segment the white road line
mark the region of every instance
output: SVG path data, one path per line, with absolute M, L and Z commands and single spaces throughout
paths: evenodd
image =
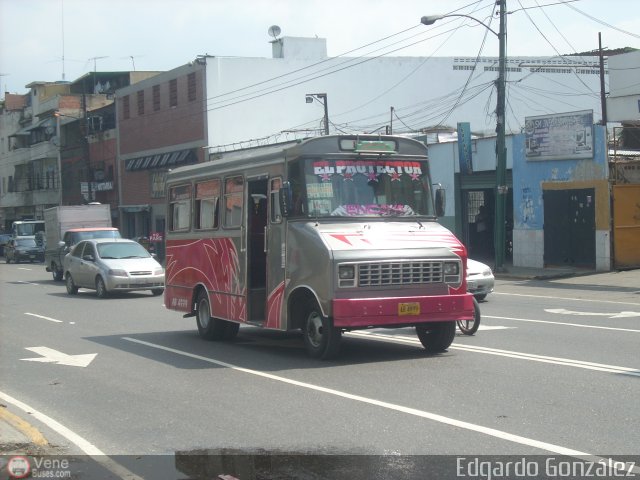
M 32 285 L 37 286 L 41 285 L 40 284 L 32 282 L 26 281 L 24 281 L 18 280 L 16 283 Z
M 558 357 L 553 357 L 484 347 L 459 344 L 454 343 L 448 348 L 486 354 L 502 356 L 524 360 L 534 361 L 572 367 L 619 374 L 640 377 L 640 369 L 636 368 L 624 367 L 570 359 Z M 364 337 L 381 341 L 394 341 L 400 343 L 406 343 L 420 345 L 419 339 L 413 337 L 365 332 L 350 332 L 348 335 Z
M 116 462 L 109 457 L 94 445 L 82 437 L 50 417 L 28 405 L 3 392 L 0 392 L 0 398 L 27 413 L 32 417 L 40 421 L 54 431 L 67 439 L 98 463 L 122 479 L 144 480 Z
M 53 322 L 58 323 L 63 323 L 63 321 L 48 317 L 32 313 L 26 312 L 23 314 L 27 315 L 43 319 Z
M 502 292 L 493 292 L 492 295 L 499 295 L 512 296 L 525 297 L 546 299 L 563 300 L 583 302 L 608 303 L 612 304 L 631 305 L 640 306 L 640 303 L 636 302 L 630 302 L 612 301 L 592 299 L 582 298 L 563 297 L 551 296 L 538 295 L 528 294 L 522 294 Z
M 619 331 L 635 333 L 640 333 L 640 330 L 636 329 L 631 329 L 616 327 L 608 327 L 591 325 L 570 323 L 566 322 L 561 322 L 540 320 L 498 316 L 482 315 L 483 318 L 489 318 L 501 320 L 507 320 L 525 322 L 559 325 L 577 327 L 582 328 L 586 328 Z
M 592 458 L 600 458 L 584 452 L 545 442 L 513 434 L 492 428 L 466 422 L 425 411 L 399 405 L 316 385 L 234 365 L 229 363 L 156 344 L 129 337 L 122 337 L 124 340 L 157 349 L 209 363 L 228 368 L 233 370 L 308 389 L 371 405 L 427 419 L 448 425 L 487 435 L 507 441 L 539 449 L 557 454 L 581 458 L 587 457 Z

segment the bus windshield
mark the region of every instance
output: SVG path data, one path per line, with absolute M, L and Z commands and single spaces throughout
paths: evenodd
M 354 217 L 392 217 L 435 216 L 432 198 L 428 165 L 427 161 L 405 160 L 386 158 L 382 160 L 343 160 L 305 159 L 302 164 L 304 183 L 296 184 L 296 175 L 290 175 L 293 197 L 293 213 L 312 217 L 325 216 Z M 295 166 L 292 170 L 297 170 L 301 166 Z
M 40 231 L 45 231 L 45 226 L 44 221 L 17 221 L 12 224 L 12 229 L 15 236 L 33 236 Z

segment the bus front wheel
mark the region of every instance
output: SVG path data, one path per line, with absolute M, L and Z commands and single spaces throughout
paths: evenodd
M 446 322 L 436 322 L 417 325 L 416 330 L 417 335 L 425 350 L 430 353 L 436 353 L 445 351 L 451 344 L 455 338 L 456 326 L 456 321 L 448 321 Z
M 338 354 L 340 345 L 341 335 L 342 333 L 340 329 L 334 328 L 330 319 L 323 316 L 318 306 L 313 301 L 313 305 L 307 310 L 303 327 L 303 336 L 305 345 L 308 353 L 311 357 L 326 360 L 333 358 Z
M 209 300 L 206 292 L 202 291 L 198 296 L 196 304 L 196 319 L 199 335 L 206 340 L 231 340 L 237 335 L 239 328 L 239 324 L 233 322 L 229 322 L 211 317 L 210 312 L 211 312 Z

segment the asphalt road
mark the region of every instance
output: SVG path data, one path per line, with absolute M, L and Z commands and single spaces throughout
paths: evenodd
M 322 362 L 307 358 L 301 336 L 243 327 L 234 343 L 205 342 L 198 337 L 194 321 L 164 308 L 161 298 L 144 291 L 101 300 L 87 289 L 69 297 L 63 284 L 54 282 L 41 264 L 0 265 L 0 394 L 31 407 L 31 413 L 20 413 L 61 452 L 116 455 L 163 455 L 172 459 L 203 451 L 261 454 L 330 455 L 356 455 L 378 474 L 382 471 L 373 456 L 451 455 L 455 457 L 481 455 L 602 455 L 639 455 L 638 400 L 640 396 L 640 300 L 637 287 L 591 285 L 586 277 L 566 282 L 532 281 L 497 281 L 496 290 L 481 304 L 482 324 L 475 337 L 458 334 L 448 353 L 426 356 L 412 329 L 355 332 L 344 336 L 341 356 L 336 361 Z M 129 457 L 117 457 L 126 465 Z

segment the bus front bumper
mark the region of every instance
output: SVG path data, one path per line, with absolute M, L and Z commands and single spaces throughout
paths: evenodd
M 473 320 L 474 316 L 473 296 L 469 293 L 458 295 L 435 296 L 425 297 L 408 297 L 348 299 L 333 299 L 333 323 L 334 327 L 347 328 L 388 327 L 394 326 L 413 325 L 430 322 L 465 320 Z

